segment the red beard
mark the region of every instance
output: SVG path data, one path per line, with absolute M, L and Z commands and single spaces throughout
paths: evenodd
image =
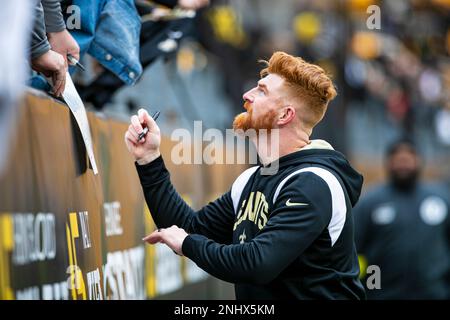
M 260 118 L 252 121 L 252 105 L 247 100 L 244 104 L 244 108 L 248 111 L 240 114 L 236 116 L 233 122 L 233 129 L 236 130 L 240 129 L 244 131 L 251 129 L 259 130 L 261 129 L 265 129 L 269 131 L 274 128 L 275 122 L 277 115 L 276 111 L 272 110 L 268 112 Z

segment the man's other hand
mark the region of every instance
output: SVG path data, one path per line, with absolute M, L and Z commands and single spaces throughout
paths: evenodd
M 145 109 L 140 109 L 137 115 L 133 115 L 131 118 L 131 123 L 125 134 L 125 142 L 129 151 L 134 157 L 136 161 L 139 165 L 144 165 L 151 162 L 160 156 L 160 151 L 159 149 L 161 141 L 160 129 L 153 119 Z M 149 131 L 144 137 L 138 140 L 139 134 L 143 133 L 144 127 L 147 127 Z
M 48 77 L 52 77 L 53 81 L 53 91 L 56 97 L 61 95 L 64 91 L 65 87 L 67 67 L 65 63 L 64 57 L 60 54 L 52 50 L 50 50 L 42 55 L 32 60 L 31 63 L 32 69 L 43 74 Z
M 76 59 L 79 60 L 80 56 L 80 49 L 78 44 L 68 31 L 66 29 L 60 32 L 48 33 L 48 40 L 51 46 L 52 50 L 57 52 L 63 56 L 65 61 L 66 67 L 68 66 L 68 62 L 67 55 L 70 54 Z
M 174 225 L 169 228 L 161 229 L 157 230 L 152 233 L 144 238 L 142 240 L 150 244 L 163 243 L 170 247 L 173 251 L 179 255 L 183 255 L 182 250 L 182 246 L 183 242 L 188 235 L 184 230 Z

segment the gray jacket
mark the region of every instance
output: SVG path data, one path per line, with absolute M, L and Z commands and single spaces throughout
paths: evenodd
M 51 49 L 50 45 L 47 38 L 46 33 L 53 32 L 58 32 L 63 30 L 66 28 L 61 9 L 60 0 L 38 0 L 35 7 L 35 16 L 34 25 L 32 33 L 31 50 L 31 59 L 37 58 Z

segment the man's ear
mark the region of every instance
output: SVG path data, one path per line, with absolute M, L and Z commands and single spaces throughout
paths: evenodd
M 285 125 L 291 122 L 296 116 L 296 112 L 295 108 L 289 105 L 284 107 L 283 107 L 281 111 L 283 113 L 279 114 L 277 124 L 281 126 Z

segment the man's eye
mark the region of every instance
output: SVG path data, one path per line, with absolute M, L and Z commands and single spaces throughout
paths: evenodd
M 265 91 L 264 90 L 259 88 L 258 90 L 259 94 L 265 95 Z

